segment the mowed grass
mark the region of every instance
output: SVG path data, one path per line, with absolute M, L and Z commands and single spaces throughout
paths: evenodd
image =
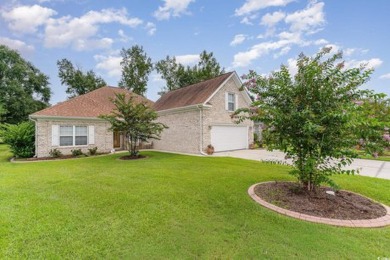
M 384 151 L 383 155 L 379 156 L 376 158 L 373 156 L 369 154 L 366 154 L 364 151 L 360 150 L 356 150 L 358 154 L 359 158 L 364 159 L 376 160 L 385 161 L 390 161 L 390 151 L 388 150 Z
M 277 214 L 256 204 L 247 194 L 248 187 L 254 183 L 273 180 L 291 180 L 286 166 L 264 164 L 259 162 L 228 158 L 198 157 L 152 152 L 143 152 L 150 158 L 133 161 L 118 161 L 119 154 L 101 157 L 34 163 L 11 163 L 7 161 L 10 155 L 5 146 L 0 145 L 0 258 L 91 258 L 216 258 L 259 259 L 276 258 L 321 259 L 376 259 L 380 257 L 390 257 L 390 228 L 358 229 L 337 227 L 305 222 Z M 366 195 L 390 206 L 390 181 L 358 176 L 336 176 L 336 181 L 344 188 Z

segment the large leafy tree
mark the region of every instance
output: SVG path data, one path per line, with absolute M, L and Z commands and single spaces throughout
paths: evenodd
M 67 87 L 66 92 L 69 98 L 72 98 L 79 95 L 85 94 L 89 92 L 99 88 L 107 85 L 105 81 L 92 70 L 85 72 L 80 68 L 73 65 L 72 62 L 66 59 L 62 59 L 57 61 L 58 71 L 59 69 L 58 75 L 61 81 L 61 83 Z
M 345 166 L 350 164 L 356 155 L 352 149 L 356 142 L 357 138 L 356 134 L 359 123 L 363 118 L 356 119 L 354 116 L 358 107 L 355 102 L 361 98 L 362 92 L 357 88 L 368 80 L 372 71 L 364 67 L 345 69 L 342 60 L 342 53 L 331 55 L 330 48 L 325 48 L 312 58 L 301 54 L 297 61 L 298 70 L 294 78 L 290 73 L 287 67 L 282 65 L 279 71 L 272 72 L 269 76 L 261 76 L 252 71 L 248 74 L 246 85 L 251 93 L 256 97 L 252 109 L 244 112 L 250 112 L 253 120 L 261 121 L 267 125 L 264 134 L 265 141 L 270 149 L 280 149 L 292 158 L 294 166 L 292 173 L 308 190 L 312 191 L 322 183 L 327 183 L 332 186 L 337 187 L 330 177 L 336 173 L 354 173 L 343 168 Z
M 22 58 L 20 54 L 6 46 L 0 44 L 0 105 L 1 109 L 0 123 L 18 123 L 28 119 L 28 115 L 32 113 L 47 107 L 50 99 L 51 93 L 49 85 L 48 77 L 44 74 L 31 63 Z
M 162 92 L 162 93 L 173 90 L 203 81 L 220 75 L 224 73 L 224 69 L 222 69 L 220 65 L 214 56 L 212 52 L 208 53 L 204 50 L 199 56 L 199 61 L 196 65 L 192 66 L 185 66 L 177 62 L 175 57 L 168 56 L 164 59 L 156 63 L 156 69 L 158 73 L 160 73 L 162 78 L 166 80 L 166 85 Z
M 122 49 L 121 53 L 122 57 L 121 65 L 122 69 L 122 76 L 118 86 L 130 90 L 135 93 L 140 95 L 145 96 L 147 89 L 147 84 L 149 75 L 153 68 L 153 64 L 150 57 L 148 57 L 144 50 L 142 46 L 135 45 L 128 49 Z
M 129 152 L 132 157 L 137 157 L 139 153 L 137 143 L 140 141 L 146 141 L 150 139 L 159 139 L 160 135 L 164 128 L 168 128 L 164 124 L 156 122 L 157 117 L 157 113 L 146 104 L 137 102 L 135 101 L 133 96 L 127 96 L 123 94 L 116 94 L 116 97 L 112 101 L 115 106 L 114 111 L 108 115 L 102 115 L 99 117 L 105 119 L 111 123 L 111 130 L 120 132 L 124 134 L 126 138 L 127 145 Z

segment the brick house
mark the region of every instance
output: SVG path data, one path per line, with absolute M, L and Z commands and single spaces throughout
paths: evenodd
M 153 102 L 143 97 L 121 88 L 109 87 L 103 87 L 88 93 L 68 100 L 34 113 L 29 116 L 30 120 L 34 121 L 36 129 L 36 157 L 48 157 L 51 149 L 58 149 L 64 154 L 70 154 L 72 149 L 80 149 L 84 152 L 88 152 L 89 148 L 97 147 L 99 152 L 109 152 L 113 149 L 123 149 L 125 145 L 123 138 L 120 133 L 109 131 L 110 123 L 97 117 L 104 114 L 110 114 L 115 107 L 111 101 L 117 93 L 134 96 L 136 102 L 141 102 L 153 107 Z
M 170 128 L 164 130 L 161 136 L 161 140 L 154 141 L 154 148 L 169 151 L 198 154 L 203 153 L 207 146 L 210 144 L 214 146 L 216 152 L 221 151 L 243 149 L 247 149 L 253 141 L 253 122 L 248 120 L 236 125 L 231 116 L 234 111 L 239 108 L 246 108 L 250 106 L 251 100 L 246 90 L 240 91 L 242 84 L 236 72 L 230 72 L 208 80 L 176 90 L 168 92 L 155 102 L 154 108 L 158 111 L 159 121 L 165 124 Z
M 245 121 L 239 124 L 235 124 L 231 117 L 234 110 L 244 107 L 249 107 L 251 101 L 248 92 L 239 90 L 242 84 L 239 78 L 235 72 L 230 72 L 208 80 L 173 91 L 166 93 L 155 103 L 143 97 L 123 89 L 112 87 L 103 87 L 88 93 L 63 102 L 30 115 L 30 119 L 35 122 L 36 130 L 36 157 L 48 157 L 51 149 L 58 149 L 64 154 L 70 154 L 72 149 L 80 149 L 86 153 L 89 148 L 98 147 L 98 152 L 108 152 L 114 149 L 119 150 L 125 148 L 125 142 L 120 133 L 109 131 L 110 123 L 97 117 L 101 114 L 108 114 L 115 108 L 110 99 L 115 97 L 116 92 L 134 96 L 137 102 L 142 102 L 155 109 L 159 116 L 158 121 L 166 124 L 169 128 L 162 131 L 161 140 L 153 140 L 153 148 L 161 150 L 197 154 L 203 153 L 208 144 L 215 146 L 215 152 L 248 148 L 253 141 L 253 121 Z

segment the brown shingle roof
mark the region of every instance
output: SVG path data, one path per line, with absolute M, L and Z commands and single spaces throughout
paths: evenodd
M 141 96 L 124 89 L 114 87 L 110 87 L 106 86 L 76 97 L 39 111 L 35 112 L 31 116 L 35 117 L 44 116 L 75 117 L 97 117 L 102 114 L 109 114 L 115 107 L 113 103 L 111 102 L 111 98 L 115 98 L 115 93 L 122 93 L 126 95 L 130 95 L 135 97 L 135 102 L 141 102 L 145 103 L 151 107 L 153 106 L 153 102 Z
M 160 99 L 156 101 L 154 105 L 154 109 L 158 111 L 187 106 L 201 104 L 205 102 L 218 88 L 223 82 L 231 76 L 235 72 L 228 72 L 230 73 L 223 74 L 217 77 L 201 82 L 178 89 L 167 93 L 163 95 Z

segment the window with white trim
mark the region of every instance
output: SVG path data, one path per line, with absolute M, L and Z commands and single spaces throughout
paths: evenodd
M 88 131 L 87 126 L 75 126 L 75 145 L 87 145 L 88 141 Z
M 228 101 L 228 111 L 235 111 L 236 104 L 235 103 L 235 94 L 231 93 L 228 93 L 227 98 L 228 98 L 227 103 Z
M 87 126 L 60 126 L 59 129 L 59 142 L 60 146 L 72 146 L 87 145 L 88 143 L 88 130 Z

